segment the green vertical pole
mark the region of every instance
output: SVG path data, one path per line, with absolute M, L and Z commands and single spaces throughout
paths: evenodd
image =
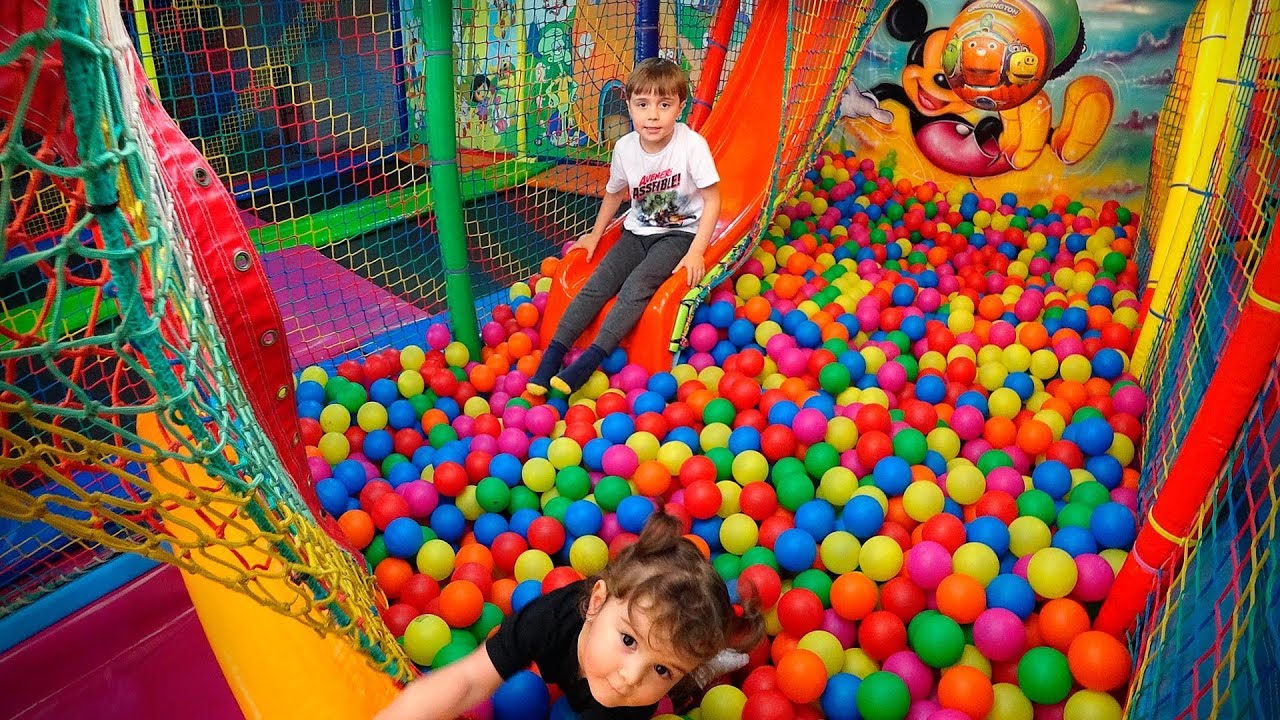
M 476 309 L 471 281 L 462 209 L 460 175 L 457 158 L 454 64 L 452 34 L 452 0 L 420 0 L 417 4 L 424 37 L 425 85 L 428 139 L 429 172 L 432 202 L 446 277 L 446 299 L 454 336 L 468 347 L 473 360 L 480 361 L 480 344 Z

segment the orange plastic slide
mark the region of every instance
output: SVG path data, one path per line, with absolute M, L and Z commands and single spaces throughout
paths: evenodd
M 788 175 L 795 167 L 777 167 L 779 137 L 803 143 L 814 133 L 823 103 L 835 92 L 841 67 L 828 59 L 844 54 L 862 24 L 849 17 L 840 23 L 820 19 L 821 2 L 797 3 L 812 6 L 796 13 L 805 20 L 792 29 L 793 74 L 803 77 L 807 88 L 831 88 L 825 92 L 813 91 L 784 109 L 784 81 L 788 34 L 788 3 L 781 0 L 761 0 L 755 11 L 751 26 L 732 71 L 701 132 L 708 141 L 720 175 L 721 215 L 705 257 L 708 270 L 756 228 L 774 178 Z M 690 289 L 683 272 L 670 278 L 657 292 L 640 322 L 623 344 L 631 360 L 654 372 L 671 369 L 673 362 L 671 342 L 681 305 Z M 549 343 L 564 311 L 622 231 L 621 218 L 608 226 L 593 260 L 588 262 L 584 250 L 572 250 L 557 266 L 540 330 L 543 348 Z M 578 341 L 583 348 L 591 342 L 612 305 L 612 300 Z

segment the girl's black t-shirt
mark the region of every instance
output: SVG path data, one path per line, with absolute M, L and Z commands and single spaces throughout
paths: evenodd
M 646 720 L 653 717 L 657 705 L 638 707 L 604 707 L 591 694 L 588 682 L 581 676 L 577 652 L 578 637 L 584 625 L 582 607 L 589 590 L 586 580 L 571 584 L 535 599 L 519 611 L 505 618 L 496 633 L 485 642 L 486 651 L 498 672 L 504 680 L 536 662 L 544 680 L 558 685 L 572 708 L 584 720 Z

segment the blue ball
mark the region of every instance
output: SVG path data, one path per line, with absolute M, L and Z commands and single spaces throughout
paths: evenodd
M 911 466 L 905 459 L 891 455 L 883 458 L 877 462 L 873 471 L 874 485 L 890 497 L 900 496 L 904 493 L 911 481 Z
M 371 385 L 369 391 L 369 399 L 382 405 L 388 407 L 400 398 L 399 390 L 396 382 L 386 378 L 381 378 L 374 381 Z
M 1060 461 L 1052 460 L 1047 460 L 1038 464 L 1032 473 L 1032 481 L 1033 487 L 1044 492 L 1057 501 L 1062 499 L 1072 487 L 1072 479 L 1070 469 Z
M 297 406 L 298 417 L 318 420 L 325 406 L 322 402 L 309 401 L 300 401 Z
M 513 591 L 511 596 L 512 612 L 518 612 L 529 603 L 541 596 L 542 592 L 542 586 L 540 581 L 531 579 L 519 583 Z
M 816 348 L 820 346 L 822 342 L 821 329 L 815 322 L 806 319 L 796 330 L 794 336 L 798 345 L 803 348 Z
M 761 439 L 759 431 L 750 426 L 743 426 L 734 429 L 729 436 L 728 445 L 728 449 L 735 455 L 751 450 L 759 451 L 761 448 Z
M 537 437 L 530 442 L 528 454 L 530 458 L 539 458 L 546 459 L 548 450 L 551 443 L 551 439 L 547 437 Z
M 602 362 L 600 367 L 606 374 L 614 374 L 620 371 L 627 363 L 627 356 L 625 350 L 619 347 L 613 350 Z
M 315 489 L 323 510 L 336 517 L 344 513 L 347 509 L 347 502 L 349 498 L 348 489 L 341 480 L 333 477 L 316 481 Z
M 620 527 L 627 532 L 638 534 L 642 531 L 649 518 L 656 510 L 653 501 L 646 497 L 638 495 L 630 495 L 620 501 L 616 509 L 616 517 Z
M 856 703 L 857 693 L 862 680 L 855 675 L 844 672 L 838 672 L 830 678 L 820 698 L 820 702 L 824 715 L 830 720 L 860 720 L 861 716 Z
M 790 427 L 792 421 L 799 410 L 795 403 L 789 400 L 781 400 L 773 405 L 769 411 L 767 419 L 769 424 L 785 425 Z
M 489 474 L 504 481 L 510 488 L 522 482 L 522 464 L 520 460 L 510 453 L 499 453 L 490 460 Z
M 365 456 L 374 463 L 378 463 L 390 455 L 393 449 L 393 439 L 391 434 L 384 429 L 380 429 L 369 432 L 364 439 L 362 449 Z
M 509 530 L 509 523 L 503 515 L 496 513 L 483 513 L 473 523 L 473 530 L 476 540 L 486 546 L 490 546 L 498 535 Z
M 864 377 L 866 370 L 866 362 L 864 357 L 858 352 L 851 350 L 841 354 L 837 360 L 850 371 L 851 378 L 855 381 Z M 856 322 L 856 317 L 849 315 Z
M 421 470 L 429 465 L 435 465 L 435 449 L 428 444 L 422 444 L 414 453 L 411 459 L 412 464 Z
M 820 542 L 835 530 L 837 516 L 836 509 L 827 500 L 815 499 L 804 503 L 796 510 L 794 522 L 795 527 L 808 533 L 816 542 Z
M 1092 474 L 1097 481 L 1109 490 L 1119 487 L 1123 478 L 1123 467 L 1118 459 L 1108 454 L 1102 454 L 1088 458 L 1085 463 L 1085 470 Z
M 409 558 L 415 555 L 423 544 L 423 536 L 422 527 L 414 519 L 407 517 L 399 517 L 390 522 L 383 533 L 383 537 L 388 554 L 398 558 Z
M 601 422 L 601 437 L 615 444 L 622 444 L 635 433 L 635 427 L 633 419 L 627 414 L 620 412 L 608 414 Z
M 1028 373 L 1022 372 L 1014 372 L 1007 375 L 1004 383 L 1004 387 L 1011 389 L 1024 401 L 1028 400 L 1035 391 L 1035 385 L 1033 379 Z
M 542 515 L 538 511 L 531 508 L 521 508 L 511 514 L 509 522 L 509 529 L 527 540 L 527 536 L 529 525 Z
M 466 530 L 467 522 L 463 512 L 454 505 L 441 504 L 431 513 L 429 525 L 436 533 L 439 538 L 451 543 L 455 543 L 460 540 Z
M 670 400 L 676 397 L 678 387 L 678 383 L 674 376 L 668 372 L 659 372 L 650 377 L 647 386 L 648 390 L 656 393 L 666 400 Z
M 434 404 L 434 409 L 439 410 L 445 414 L 449 421 L 456 419 L 461 413 L 461 408 L 457 401 L 451 397 L 443 397 L 437 399 Z
M 576 536 L 580 536 L 597 533 L 601 527 L 603 519 L 602 510 L 592 502 L 585 500 L 578 500 L 571 503 L 566 510 L 564 521 L 567 532 Z
M 521 670 L 504 682 L 491 698 L 495 720 L 545 720 L 550 700 L 550 693 L 546 684 L 539 676 L 528 670 Z
M 718 552 L 723 550 L 719 537 L 723 519 L 718 516 L 713 516 L 706 519 L 694 519 L 692 523 L 692 533 L 703 539 L 708 545 L 712 552 Z
M 1094 509 L 1090 522 L 1090 529 L 1099 546 L 1106 548 L 1130 549 L 1136 537 L 1137 529 L 1134 513 L 1127 507 L 1117 502 L 1106 502 Z
M 817 545 L 813 537 L 803 530 L 798 528 L 790 528 L 779 535 L 775 542 L 774 553 L 780 567 L 792 573 L 798 573 L 811 567 L 817 555 Z
M 829 420 L 834 417 L 835 409 L 835 400 L 829 395 L 824 393 L 820 393 L 812 396 L 805 401 L 803 405 L 804 409 L 818 409 Z
M 633 411 L 636 416 L 649 412 L 662 413 L 667 404 L 666 400 L 658 393 L 650 391 L 646 391 L 637 395 L 633 404 Z
M 1114 431 L 1106 420 L 1098 417 L 1087 417 L 1076 424 L 1075 441 L 1083 453 L 1095 456 L 1105 454 L 1110 448 L 1114 439 Z
M 358 460 L 346 459 L 338 463 L 333 469 L 333 478 L 341 482 L 344 486 L 348 495 L 357 495 L 367 482 L 367 477 L 364 467 Z
M 394 488 L 398 487 L 403 484 L 409 482 L 419 479 L 421 470 L 411 462 L 402 462 L 395 465 L 387 474 L 386 481 Z
M 595 438 L 588 441 L 582 449 L 583 463 L 590 471 L 602 471 L 603 456 L 606 451 L 615 444 L 604 438 Z
M 680 442 L 689 447 L 695 454 L 701 451 L 700 439 L 697 431 L 689 427 L 677 427 L 670 429 L 665 440 L 668 442 Z
M 1073 557 L 1088 553 L 1096 553 L 1098 549 L 1095 539 L 1091 532 L 1080 527 L 1068 526 L 1059 529 L 1053 536 L 1051 546 L 1065 551 Z
M 718 329 L 726 329 L 735 320 L 735 311 L 734 304 L 726 301 L 718 301 L 708 305 L 708 317 L 707 321 L 714 327 Z
M 926 334 L 926 322 L 923 317 L 916 315 L 911 315 L 904 318 L 901 323 L 900 328 L 908 337 L 912 341 L 920 340 Z
M 852 498 L 842 511 L 841 518 L 845 530 L 861 540 L 865 540 L 876 535 L 884 523 L 885 513 L 880 504 L 875 498 L 867 495 L 857 495 Z
M 1109 380 L 1115 380 L 1123 373 L 1125 363 L 1123 355 L 1116 349 L 1105 347 L 1097 351 L 1092 360 L 1092 369 L 1093 375 Z
M 971 542 L 977 542 L 988 546 L 999 556 L 1003 556 L 1009 551 L 1010 541 L 1010 534 L 1007 526 L 1000 520 L 993 516 L 979 516 L 966 525 L 966 539 Z
M 971 390 L 963 393 L 956 399 L 956 407 L 967 406 L 971 406 L 981 411 L 984 416 L 988 415 L 988 407 L 987 398 L 979 392 Z
M 552 706 L 547 720 L 580 720 L 581 716 L 576 713 L 569 704 L 567 697 L 561 696 Z
M 324 386 L 317 382 L 313 381 L 306 381 L 299 383 L 295 391 L 296 400 L 300 405 L 305 402 L 325 403 L 326 397 Z
M 904 283 L 900 283 L 895 285 L 891 292 L 891 301 L 895 306 L 904 307 L 911 305 L 914 301 L 915 297 L 915 291 L 911 286 Z
M 986 587 L 987 607 L 997 607 L 1009 610 L 1024 620 L 1028 618 L 1034 609 L 1035 605 L 1035 594 L 1028 581 L 1014 574 L 1008 573 L 1002 573 L 994 578 Z
M 388 425 L 396 430 L 408 428 L 414 426 L 418 421 L 417 414 L 412 404 L 405 400 L 397 400 L 390 405 L 387 410 Z
M 754 341 L 756 327 L 750 321 L 743 318 L 739 318 L 729 325 L 727 335 L 727 339 L 737 347 L 742 349 Z

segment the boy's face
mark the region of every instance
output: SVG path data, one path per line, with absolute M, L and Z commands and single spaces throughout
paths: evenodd
M 628 100 L 628 107 L 633 126 L 639 135 L 645 149 L 651 151 L 663 148 L 672 136 L 683 105 L 677 96 L 661 95 L 654 90 L 634 93 Z
M 580 634 L 578 648 L 580 669 L 595 699 L 605 707 L 644 706 L 656 703 L 697 664 L 693 660 L 683 658 L 654 632 L 644 609 L 609 596 L 603 581 L 597 581 L 588 602 L 587 620 Z

